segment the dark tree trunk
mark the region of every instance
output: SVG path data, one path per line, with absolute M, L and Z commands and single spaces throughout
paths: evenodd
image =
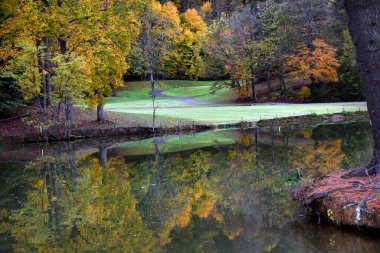
M 45 84 L 47 92 L 46 96 L 46 103 L 48 106 L 51 105 L 51 87 L 50 80 L 51 76 L 50 71 L 51 71 L 50 52 L 49 48 L 50 44 L 50 40 L 49 37 L 44 37 L 44 41 L 45 47 L 44 51 L 45 55 L 44 54 L 45 60 L 45 68 L 46 72 L 45 77 Z
M 47 103 L 46 99 L 47 97 L 47 92 L 45 80 L 44 75 L 45 63 L 43 57 L 43 52 L 40 47 L 41 45 L 41 41 L 37 39 L 36 46 L 38 54 L 38 70 L 41 77 L 41 91 L 39 97 L 40 105 L 43 112 L 44 113 L 46 113 L 46 109 Z
M 72 182 L 74 186 L 75 185 L 75 181 L 78 175 L 76 163 L 76 153 L 72 143 L 71 142 L 67 142 L 66 145 L 67 145 L 66 150 L 67 148 L 68 157 L 68 161 L 67 163 L 69 171 L 71 183 Z
M 284 78 L 282 74 L 281 73 L 279 77 L 280 81 L 280 84 L 281 90 L 283 94 L 284 100 L 287 104 L 288 101 L 288 97 L 286 89 L 285 81 Z
M 105 117 L 103 101 L 102 96 L 100 92 L 97 92 L 98 99 L 97 112 L 97 120 L 98 122 L 102 122 L 105 121 Z
M 358 176 L 364 176 L 367 174 L 380 174 L 380 87 L 380 0 L 345 0 L 345 8 L 348 14 L 349 20 L 349 28 L 356 50 L 356 57 L 359 68 L 360 76 L 367 102 L 368 111 L 372 125 L 372 129 L 374 142 L 374 146 L 373 159 L 367 168 L 354 170 L 348 173 L 345 177 Z
M 252 102 L 255 103 L 257 102 L 257 98 L 255 83 L 254 73 L 254 69 L 252 66 L 251 71 L 251 76 L 252 74 L 251 80 L 252 96 Z
M 104 107 L 102 103 L 98 103 L 97 108 L 97 120 L 98 122 L 102 122 L 105 121 Z
M 65 115 L 66 133 L 66 138 L 70 138 L 71 134 L 72 126 L 74 121 L 73 108 L 73 103 L 71 98 L 69 97 L 68 96 L 65 100 Z
M 267 73 L 267 82 L 268 90 L 270 94 L 272 93 L 271 78 L 272 78 L 271 73 L 269 70 Z
M 100 162 L 101 166 L 105 168 L 107 165 L 107 147 L 104 145 L 100 145 L 99 148 Z
M 152 122 L 152 126 L 153 132 L 155 132 L 155 128 L 156 114 L 156 107 L 155 103 L 156 95 L 154 77 L 154 71 L 153 62 L 151 62 L 150 73 L 150 81 L 151 87 L 152 103 L 153 111 Z
M 71 130 L 73 123 L 74 119 L 73 108 L 73 103 L 72 98 L 69 91 L 66 91 L 65 94 L 64 103 L 65 119 L 66 131 L 65 138 L 70 138 L 71 136 Z M 66 54 L 67 50 L 67 44 L 65 40 L 61 38 L 58 38 L 59 45 L 61 54 L 64 55 Z
M 255 82 L 253 81 L 251 82 L 252 92 L 252 101 L 253 103 L 257 103 L 257 98 L 256 91 Z

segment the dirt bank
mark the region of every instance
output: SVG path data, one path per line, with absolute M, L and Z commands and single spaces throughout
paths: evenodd
M 310 115 L 290 117 L 280 118 L 265 120 L 261 120 L 257 122 L 258 127 L 296 127 L 315 126 L 320 124 L 339 123 L 347 122 L 364 121 L 368 121 L 369 117 L 367 111 L 363 112 L 357 111 L 359 112 L 345 113 L 336 114 L 316 115 Z
M 63 124 L 65 116 L 61 115 L 61 123 L 58 125 L 53 124 L 49 113 L 43 115 L 37 106 L 33 106 L 26 111 L 19 113 L 19 117 L 14 117 L 7 119 L 0 120 L 0 141 L 4 142 L 21 143 L 48 142 L 57 141 L 85 139 L 116 136 L 137 136 L 147 138 L 153 136 L 153 131 L 157 135 L 166 135 L 180 133 L 188 133 L 209 130 L 215 127 L 213 125 L 199 124 L 193 122 L 183 125 L 167 124 L 169 125 L 158 124 L 154 131 L 150 124 L 127 118 L 121 114 L 109 112 L 106 113 L 107 120 L 102 122 L 96 122 L 96 111 L 87 110 L 77 107 L 74 108 L 74 121 L 71 127 L 71 134 L 69 138 L 66 135 L 67 127 Z

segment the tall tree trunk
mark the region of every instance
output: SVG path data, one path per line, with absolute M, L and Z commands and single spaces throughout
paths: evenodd
M 73 108 L 73 103 L 71 98 L 67 96 L 65 100 L 65 107 L 64 105 L 65 110 L 65 114 L 66 132 L 65 137 L 68 138 L 72 137 L 71 136 L 71 134 L 72 126 L 74 121 Z
M 252 101 L 253 103 L 257 103 L 257 100 L 256 89 L 254 80 L 251 81 L 252 95 Z
M 73 103 L 72 98 L 70 93 L 67 88 L 66 90 L 64 99 L 64 103 L 65 119 L 66 131 L 65 138 L 69 139 L 71 136 L 71 130 L 73 123 L 74 119 L 73 112 Z M 59 45 L 60 47 L 60 51 L 62 55 L 65 55 L 67 51 L 67 44 L 65 40 L 61 38 L 58 38 Z
M 280 83 L 281 90 L 283 94 L 284 100 L 287 104 L 288 101 L 288 97 L 286 88 L 285 81 L 283 75 L 284 74 L 281 74 L 279 75 Z
M 97 120 L 98 122 L 102 122 L 105 121 L 104 106 L 101 98 L 101 94 L 99 93 L 98 92 L 98 97 L 97 114 Z
M 267 84 L 268 90 L 270 94 L 272 93 L 271 78 L 272 78 L 271 73 L 269 70 L 267 73 Z
M 153 113 L 152 120 L 152 128 L 154 133 L 155 133 L 155 129 L 156 113 L 156 109 L 155 100 L 156 96 L 155 92 L 154 72 L 153 62 L 151 60 L 150 75 L 151 92 L 152 100 Z
M 46 109 L 47 103 L 46 99 L 47 97 L 47 92 L 45 80 L 44 75 L 45 63 L 43 57 L 43 52 L 40 47 L 41 47 L 41 41 L 37 39 L 36 46 L 38 54 L 38 69 L 41 79 L 41 91 L 39 97 L 40 105 L 43 112 L 44 113 L 46 113 Z
M 69 171 L 70 179 L 73 184 L 74 185 L 75 185 L 75 181 L 78 175 L 76 163 L 76 153 L 75 148 L 74 148 L 72 143 L 71 142 L 67 142 L 66 144 L 66 148 L 68 156 L 67 164 Z
M 364 169 L 357 169 L 352 171 L 345 175 L 345 177 L 356 176 L 365 176 L 367 169 L 369 174 L 380 174 L 380 70 L 380 0 L 345 0 L 345 8 L 348 14 L 349 20 L 349 28 L 356 50 L 356 57 L 359 68 L 360 76 L 367 102 L 368 111 L 372 125 L 372 129 L 374 144 L 373 158 L 369 165 Z
M 51 71 L 50 52 L 49 48 L 50 44 L 50 40 L 49 37 L 44 37 L 44 41 L 45 47 L 44 51 L 45 63 L 45 68 L 46 72 L 45 77 L 45 84 L 47 92 L 46 97 L 46 105 L 51 105 L 51 86 L 50 81 L 51 75 Z
M 104 107 L 102 103 L 98 103 L 97 108 L 97 120 L 98 122 L 102 122 L 105 121 Z
M 256 85 L 254 75 L 254 68 L 251 68 L 251 80 L 252 96 L 252 102 L 255 103 L 257 102 L 257 97 L 255 83 Z

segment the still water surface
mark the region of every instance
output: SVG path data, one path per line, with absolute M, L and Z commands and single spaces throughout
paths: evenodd
M 366 164 L 371 156 L 371 133 L 368 123 L 350 124 L 322 126 L 312 129 L 274 129 L 228 130 L 127 142 L 117 139 L 92 140 L 67 144 L 55 144 L 36 146 L 0 146 L 0 252 L 176 252 L 346 252 L 380 252 L 380 236 L 356 231 L 351 231 L 309 221 L 301 216 L 296 204 L 289 198 L 289 189 L 301 178 L 305 179 Z

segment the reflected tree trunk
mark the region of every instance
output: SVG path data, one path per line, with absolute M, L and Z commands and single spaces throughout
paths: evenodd
M 59 234 L 59 208 L 58 201 L 60 197 L 59 183 L 57 170 L 58 164 L 56 161 L 51 161 L 49 157 L 44 163 L 44 165 L 46 172 L 46 184 L 48 199 L 48 226 Z
M 67 142 L 66 145 L 68 156 L 68 167 L 69 171 L 70 179 L 73 185 L 75 185 L 75 183 L 77 176 L 76 156 L 76 153 L 72 143 L 71 142 Z
M 288 128 L 284 128 L 283 132 L 284 134 L 284 144 L 285 160 L 286 168 L 289 168 L 289 152 L 288 148 L 289 142 L 289 130 Z
M 107 158 L 108 154 L 107 154 L 108 152 L 106 151 L 108 151 L 106 146 L 104 145 L 100 145 L 99 148 L 100 163 L 103 168 L 105 168 L 107 165 Z
M 277 160 L 275 158 L 275 152 L 274 137 L 274 132 L 272 126 L 271 129 L 271 143 L 272 157 L 273 161 Z

